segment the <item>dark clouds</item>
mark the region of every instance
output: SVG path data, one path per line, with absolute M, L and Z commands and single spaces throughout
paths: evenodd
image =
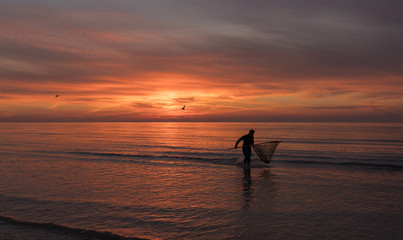
M 127 61 L 142 69 L 162 69 L 184 66 L 183 60 L 199 66 L 220 68 L 230 65 L 236 67 L 253 66 L 263 73 L 292 78 L 323 77 L 330 74 L 340 76 L 357 77 L 373 74 L 386 73 L 394 75 L 402 75 L 403 49 L 403 19 L 397 10 L 402 4 L 396 1 L 309 1 L 115 1 L 113 5 L 107 1 L 75 1 L 67 3 L 51 3 L 47 1 L 36 1 L 34 10 L 25 10 L 26 5 L 11 5 L 17 16 L 26 21 L 36 20 L 31 24 L 27 22 L 25 28 L 37 32 L 37 37 L 31 37 L 30 41 L 41 41 L 58 46 L 53 49 L 44 49 L 50 45 L 32 46 L 29 41 L 1 42 L 0 48 L 7 54 L 13 53 L 15 58 L 22 58 L 28 60 L 71 62 L 84 61 L 92 56 L 107 61 Z M 204 55 L 219 60 L 213 61 L 199 61 Z M 22 16 L 18 14 L 19 10 L 30 14 Z M 9 21 L 16 16 L 7 13 Z M 149 61 L 143 57 L 159 57 Z M 116 53 L 125 57 L 116 59 Z M 202 69 L 194 74 L 200 74 L 206 69 Z M 220 64 L 219 59 L 225 63 Z

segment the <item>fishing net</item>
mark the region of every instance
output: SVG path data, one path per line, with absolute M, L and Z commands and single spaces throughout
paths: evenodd
M 276 148 L 281 141 L 270 141 L 272 142 L 267 142 L 256 144 L 253 145 L 253 148 L 256 154 L 263 162 L 270 163 L 272 156 Z

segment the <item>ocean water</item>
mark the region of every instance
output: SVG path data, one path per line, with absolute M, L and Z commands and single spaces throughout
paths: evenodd
M 291 239 L 403 239 L 403 123 L 0 123 L 0 239 L 59 239 Z M 234 145 L 237 139 L 248 132 L 250 128 L 256 129 L 255 143 L 276 140 L 283 141 L 278 147 L 269 166 L 253 156 L 251 169 L 244 169 L 235 164 L 243 158 L 240 150 L 226 150 Z

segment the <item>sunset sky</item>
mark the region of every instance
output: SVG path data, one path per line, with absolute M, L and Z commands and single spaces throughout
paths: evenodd
M 398 0 L 187 0 L 72 0 L 66 1 L 44 0 L 0 0 L 0 121 L 258 121 L 403 121 L 403 2 Z

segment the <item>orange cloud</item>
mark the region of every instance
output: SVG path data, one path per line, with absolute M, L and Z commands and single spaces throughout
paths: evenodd
M 281 14 L 288 6 L 265 6 L 272 14 L 263 13 L 258 9 L 254 9 L 255 14 L 240 19 L 238 11 L 255 7 L 234 5 L 231 9 L 225 8 L 219 3 L 214 3 L 217 7 L 203 13 L 191 5 L 181 5 L 191 17 L 182 13 L 172 14 L 171 9 L 162 1 L 160 6 L 126 2 L 112 10 L 102 5 L 81 7 L 60 3 L 50 5 L 45 2 L 34 5 L 30 3 L 19 5 L 11 1 L 2 5 L 0 26 L 3 32 L 0 42 L 0 121 L 255 121 L 319 121 L 324 120 L 403 121 L 402 71 L 401 42 L 389 40 L 396 34 L 392 27 L 382 30 L 385 39 L 379 38 L 380 24 L 368 30 L 358 17 L 369 17 L 358 11 L 347 19 L 344 11 L 339 16 L 333 8 L 331 17 L 321 12 L 307 16 L 303 21 L 291 21 L 292 17 L 287 14 L 287 22 Z M 326 12 L 330 9 L 320 9 Z

